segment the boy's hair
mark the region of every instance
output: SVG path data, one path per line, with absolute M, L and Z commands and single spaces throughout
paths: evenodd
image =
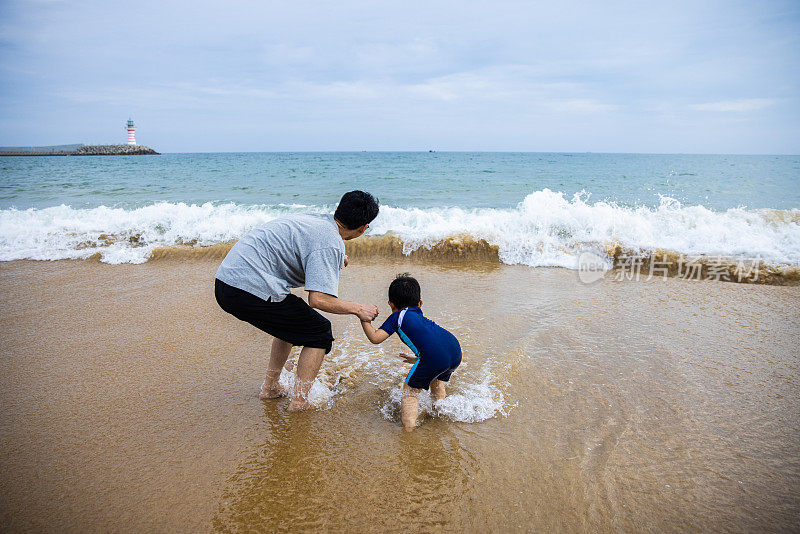
M 417 306 L 421 299 L 421 289 L 417 280 L 408 273 L 402 273 L 397 275 L 390 285 L 388 291 L 388 299 L 393 303 L 396 308 L 401 309 L 413 306 Z
M 372 222 L 378 216 L 379 206 L 378 200 L 373 196 L 366 192 L 357 190 L 345 193 L 342 197 L 335 211 L 334 218 L 337 220 L 349 230 L 354 230 Z

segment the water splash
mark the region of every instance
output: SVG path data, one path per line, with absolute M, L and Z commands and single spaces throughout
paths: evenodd
M 497 379 L 491 370 L 494 365 L 494 359 L 489 359 L 482 367 L 480 380 L 476 382 L 471 382 L 468 374 L 464 372 L 464 378 L 457 377 L 458 370 L 454 372 L 452 390 L 448 384 L 448 396 L 444 399 L 434 402 L 429 391 L 424 390 L 418 395 L 420 415 L 425 416 L 444 418 L 452 421 L 468 423 L 475 423 L 482 422 L 495 417 L 507 417 L 513 405 L 508 404 L 503 393 L 497 383 Z M 388 396 L 381 408 L 382 415 L 389 420 L 398 420 L 402 395 L 402 384 L 391 388 L 388 392 Z

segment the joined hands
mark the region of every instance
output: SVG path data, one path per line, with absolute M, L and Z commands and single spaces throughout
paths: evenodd
M 371 322 L 378 316 L 379 312 L 378 306 L 374 305 L 365 305 L 361 304 L 359 310 L 356 315 L 358 316 L 361 321 L 367 322 Z

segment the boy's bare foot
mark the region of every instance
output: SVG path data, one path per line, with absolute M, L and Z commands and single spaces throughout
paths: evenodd
M 418 395 L 421 390 L 419 389 L 411 388 L 408 384 L 404 382 L 402 387 L 401 410 L 401 421 L 405 431 L 413 431 L 416 425 L 418 414 L 419 416 L 419 406 Z

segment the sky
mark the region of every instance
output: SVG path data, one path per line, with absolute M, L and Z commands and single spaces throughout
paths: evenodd
M 137 142 L 167 152 L 386 150 L 800 154 L 800 1 L 584 2 L 359 1 L 227 2 L 0 0 L 0 146 L 127 142 L 123 123 L 130 117 L 137 121 Z

